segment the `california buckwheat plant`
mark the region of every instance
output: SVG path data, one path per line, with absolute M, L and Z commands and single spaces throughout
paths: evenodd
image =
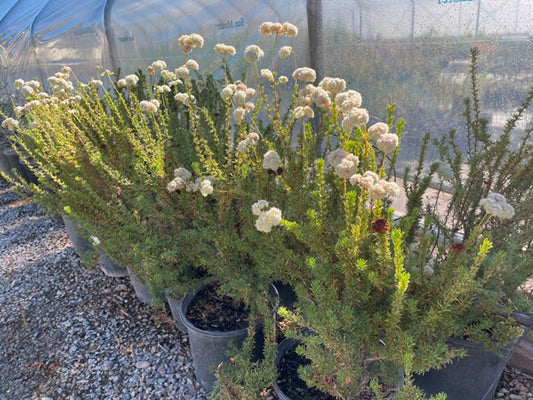
M 399 220 L 390 204 L 401 190 L 393 175 L 405 121 L 394 118 L 394 106 L 389 107 L 387 121 L 372 121 L 361 94 L 339 77 L 325 77 L 318 82 L 314 69 L 297 66 L 290 40 L 299 32 L 291 23 L 264 22 L 258 30 L 273 41 L 269 49 L 252 44 L 241 50 L 221 42 L 214 47 L 215 61 L 221 63 L 224 77 L 217 83 L 212 76 L 202 76 L 202 66 L 193 57 L 195 50 L 204 46 L 204 39 L 197 33 L 184 34 L 176 41 L 183 58 L 173 70 L 164 60 L 156 60 L 143 71 L 122 78 L 106 70 L 87 85 L 75 81 L 68 67 L 49 79 L 50 93 L 42 92 L 38 81 L 17 81 L 17 88 L 27 101 L 16 109 L 17 119 L 6 118 L 1 125 L 14 132 L 14 146 L 38 178 L 37 184 L 7 177 L 22 192 L 57 213 L 65 213 L 79 221 L 87 232 L 99 239 L 98 247 L 146 281 L 156 296 L 165 291 L 179 295 L 207 281 L 219 281 L 219 291 L 245 303 L 252 315 L 250 334 L 241 351 L 235 350 L 230 364 L 220 366 L 214 397 L 252 399 L 275 380 L 276 330 L 272 315 L 272 282 L 282 282 L 295 288 L 298 298 L 296 309 L 279 308 L 277 316 L 289 327 L 283 334 L 300 340 L 299 352 L 311 362 L 298 370 L 307 384 L 337 398 L 356 399 L 363 395 L 387 396 L 395 391 L 397 399 L 424 398 L 413 382 L 413 374 L 442 366 L 462 352 L 447 348 L 446 338 L 465 335 L 476 322 L 493 333 L 484 337 L 478 329 L 474 338 L 501 345 L 516 333 L 506 317 L 477 321 L 467 318 L 491 277 L 499 271 L 501 256 L 490 253 L 491 243 L 484 233 L 489 217 L 476 224 L 461 243 L 438 248 L 429 222 L 419 228 L 420 210 L 413 207 Z M 513 217 L 513 208 L 494 192 L 476 204 L 493 218 Z M 251 362 L 256 322 L 263 322 L 263 359 Z M 247 64 L 241 80 L 232 80 L 227 61 L 229 57 L 243 57 Z M 291 76 L 278 75 L 279 65 L 295 67 Z M 417 205 L 424 193 L 407 191 Z

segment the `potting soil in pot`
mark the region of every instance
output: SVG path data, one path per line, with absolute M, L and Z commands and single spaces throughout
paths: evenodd
M 249 323 L 249 313 L 244 307 L 243 303 L 235 300 L 228 296 L 220 295 L 215 291 L 219 285 L 213 284 L 204 287 L 196 293 L 189 306 L 186 315 L 188 320 L 196 327 L 204 330 L 226 332 L 247 328 Z
M 278 369 L 278 376 L 277 383 L 282 392 L 291 400 L 335 400 L 334 397 L 316 389 L 308 387 L 298 373 L 298 369 L 299 367 L 310 363 L 308 359 L 296 353 L 295 349 L 293 348 L 285 352 L 285 354 L 281 357 Z

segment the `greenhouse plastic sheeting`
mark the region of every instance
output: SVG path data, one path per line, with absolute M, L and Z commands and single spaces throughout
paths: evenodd
M 234 45 L 240 53 L 228 60 L 234 77 L 239 78 L 244 70 L 242 51 L 247 44 L 258 44 L 270 55 L 274 38 L 260 35 L 257 28 L 262 21 L 290 21 L 299 27 L 297 38 L 281 38 L 276 45 L 291 44 L 298 56 L 297 64 L 315 67 L 319 76 L 340 76 L 347 80 L 349 88 L 359 90 L 374 120 L 384 120 L 387 104 L 397 103 L 397 114 L 408 120 L 403 146 L 416 152 L 422 135 L 427 131 L 435 135 L 445 134 L 449 129 L 461 127 L 462 100 L 468 92 L 469 48 L 476 46 L 482 51 L 479 60 L 482 101 L 491 129 L 497 132 L 505 122 L 505 116 L 521 103 L 533 79 L 533 0 L 292 0 L 287 2 L 238 0 L 108 0 L 78 0 L 67 5 L 61 0 L 2 0 L 0 7 L 0 96 L 5 104 L 15 79 L 45 78 L 65 65 L 70 65 L 79 79 L 86 80 L 97 75 L 97 65 L 115 71 L 120 67 L 122 75 L 143 69 L 156 59 L 166 60 L 170 70 L 181 65 L 184 59 L 177 44 L 179 35 L 195 32 L 200 33 L 206 42 L 202 49 L 195 49 L 194 56 L 205 72 L 216 72 L 221 60 L 212 50 L 217 42 Z M 524 128 L 532 120 L 528 113 L 520 122 Z M 269 66 L 270 58 L 265 58 L 264 67 Z

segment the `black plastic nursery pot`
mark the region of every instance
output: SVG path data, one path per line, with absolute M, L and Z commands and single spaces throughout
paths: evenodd
M 308 387 L 304 380 L 298 375 L 298 367 L 311 363 L 306 358 L 296 353 L 296 348 L 300 342 L 296 339 L 288 338 L 282 341 L 278 346 L 276 359 L 275 363 L 278 370 L 278 379 L 272 384 L 273 389 L 279 400 L 336 400 L 334 397 L 315 388 Z M 369 400 L 375 398 L 370 394 L 361 394 L 357 399 L 364 400 Z M 403 385 L 404 377 L 403 370 L 399 374 L 399 381 L 396 387 Z M 395 395 L 394 391 L 386 399 L 393 399 Z
M 273 389 L 279 400 L 334 400 L 334 397 L 313 388 L 309 388 L 299 375 L 297 370 L 299 366 L 309 363 L 305 358 L 297 354 L 295 350 L 299 343 L 297 339 L 284 339 L 278 346 L 276 361 L 276 366 L 278 369 L 278 378 L 273 384 Z
M 228 331 L 207 330 L 196 327 L 187 316 L 188 309 L 195 296 L 201 289 L 193 294 L 189 294 L 182 300 L 179 316 L 187 330 L 196 378 L 207 392 L 211 392 L 216 379 L 216 369 L 222 362 L 229 362 L 227 352 L 231 343 L 238 347 L 240 347 L 246 338 L 249 330 L 245 328 Z
M 99 256 L 99 264 L 102 271 L 106 276 L 111 277 L 125 277 L 129 275 L 129 274 L 127 269 L 112 261 L 101 249 L 97 249 Z
M 94 250 L 88 238 L 81 236 L 79 232 L 79 227 L 77 223 L 73 220 L 63 215 L 62 217 L 66 230 L 71 242 L 74 249 L 80 256 L 84 256 L 90 251 Z
M 11 148 L 6 148 L 2 150 L 3 161 L 4 159 L 2 168 L 10 177 L 14 178 L 12 171 L 14 169 L 18 171 L 19 175 L 26 179 L 26 174 L 22 164 L 21 164 L 17 153 Z
M 446 393 L 448 399 L 459 400 L 492 400 L 503 371 L 511 356 L 518 340 L 515 340 L 503 349 L 500 356 L 484 348 L 481 344 L 473 343 L 458 338 L 452 338 L 448 340 L 450 346 L 457 348 L 462 347 L 468 351 L 468 355 L 462 358 L 457 359 L 452 363 L 439 370 L 431 370 L 424 374 L 415 377 L 414 383 L 430 396 L 442 392 Z
M 146 304 L 151 304 L 153 296 L 149 289 L 147 285 L 138 278 L 132 270 L 128 268 L 127 270 L 130 277 L 130 280 L 133 287 L 136 295 L 138 299 L 142 302 Z
M 4 172 L 6 174 L 10 176 L 12 176 L 11 172 L 11 168 L 7 157 L 4 153 L 4 152 L 8 147 L 8 146 L 7 142 L 0 137 L 0 170 Z
M 183 296 L 179 298 L 175 298 L 167 293 L 166 298 L 168 304 L 176 327 L 179 331 L 183 333 L 187 333 L 187 329 L 182 319 L 180 309 L 181 311 L 182 303 L 186 296 Z

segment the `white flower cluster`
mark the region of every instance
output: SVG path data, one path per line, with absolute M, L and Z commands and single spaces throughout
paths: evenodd
M 150 65 L 157 71 L 161 71 L 167 68 L 167 65 L 165 61 L 161 60 L 156 60 Z
M 379 139 L 382 135 L 389 133 L 389 127 L 386 123 L 380 122 L 378 122 L 369 127 L 367 132 L 368 134 L 368 138 L 371 140 L 375 140 Z
M 195 47 L 203 47 L 204 43 L 204 40 L 202 36 L 196 33 L 193 33 L 189 35 L 182 35 L 178 38 L 178 42 L 184 54 L 190 54 Z
M 199 191 L 203 197 L 207 197 L 209 195 L 213 193 L 212 179 L 209 177 L 198 178 L 194 181 L 191 181 L 192 173 L 185 168 L 180 167 L 174 170 L 174 179 L 167 184 L 167 191 L 172 192 L 184 189 L 188 192 L 192 192 L 194 193 Z
M 102 80 L 92 79 L 89 83 L 89 85 L 98 86 L 99 86 L 103 87 L 104 85 Z
M 196 100 L 194 96 L 195 95 L 179 92 L 181 93 L 177 93 L 174 97 L 175 100 L 180 102 L 187 106 L 189 106 L 195 104 Z
M 232 56 L 236 54 L 236 50 L 234 46 L 223 44 L 225 43 L 219 43 L 215 45 L 214 50 L 215 52 L 225 54 Z
M 189 69 L 187 66 L 183 65 L 175 69 L 175 73 L 179 78 L 184 79 L 188 78 L 189 74 Z
M 2 121 L 1 127 L 5 129 L 7 129 L 11 131 L 15 131 L 18 127 L 20 122 L 12 118 L 6 118 L 6 119 Z
M 360 127 L 368 123 L 369 119 L 369 115 L 367 110 L 363 108 L 358 108 L 354 107 L 350 112 L 346 114 L 341 123 L 343 129 L 347 131 L 351 131 L 352 129 Z
M 378 149 L 385 153 L 390 153 L 392 152 L 398 147 L 399 143 L 399 139 L 397 135 L 393 133 L 385 133 L 380 136 L 376 141 L 376 145 Z
M 281 59 L 287 58 L 289 55 L 293 53 L 293 48 L 290 46 L 284 46 L 280 48 L 279 55 Z
M 153 99 L 149 101 L 144 100 L 139 103 L 141 108 L 143 112 L 148 113 L 156 113 L 160 105 L 159 101 L 155 99 Z
M 197 70 L 199 69 L 199 65 L 198 62 L 192 59 L 188 59 L 185 64 L 185 67 L 189 68 L 187 69 Z
M 235 107 L 233 114 L 234 119 L 239 122 L 255 108 L 255 104 L 249 100 L 257 95 L 257 91 L 253 88 L 249 88 L 242 82 L 239 81 L 228 85 L 221 90 L 220 94 L 223 100 L 226 101 L 232 100 Z
M 21 79 L 16 79 L 14 83 L 14 87 L 17 89 L 20 89 L 24 97 L 28 97 L 34 94 L 35 93 L 40 91 L 41 85 L 39 81 L 35 80 L 25 81 Z
M 255 224 L 256 230 L 267 233 L 271 232 L 272 227 L 275 226 L 280 225 L 282 220 L 282 215 L 281 210 L 275 207 L 265 210 L 270 204 L 265 200 L 260 200 L 252 205 L 252 213 L 258 217 Z
M 503 219 L 511 219 L 515 214 L 514 207 L 507 203 L 506 198 L 501 194 L 493 192 L 489 194 L 486 198 L 481 199 L 479 203 L 481 207 L 483 207 L 486 213 L 493 216 Z
M 397 196 L 400 192 L 400 187 L 394 182 L 389 182 L 379 178 L 379 177 L 375 172 L 371 171 L 367 171 L 362 175 L 358 174 L 354 174 L 350 179 L 350 183 L 353 185 L 359 184 L 359 185 L 367 190 L 371 199 L 383 199 L 389 196 Z
M 312 108 L 308 105 L 304 105 L 306 106 L 298 106 L 294 108 L 293 114 L 295 119 L 299 119 L 304 117 L 305 116 L 312 118 L 314 117 L 314 112 Z
M 308 84 L 298 92 L 298 96 L 295 108 L 293 112 L 295 118 L 298 119 L 306 116 L 310 118 L 314 117 L 314 113 L 311 107 L 314 104 L 320 108 L 330 110 L 332 102 L 329 93 L 321 87 Z
M 240 141 L 237 146 L 237 152 L 241 154 L 244 154 L 249 150 L 255 146 L 256 146 L 259 137 L 258 133 L 254 132 L 250 132 L 245 139 Z
M 343 79 L 339 78 L 325 77 L 319 84 L 318 86 L 322 88 L 326 91 L 334 95 L 338 94 L 344 91 L 346 87 L 346 81 Z
M 295 69 L 292 75 L 295 80 L 312 83 L 316 80 L 316 72 L 314 69 L 307 67 L 301 67 L 296 69 Z
M 53 96 L 54 96 L 62 100 L 71 95 L 74 90 L 74 87 L 72 83 L 69 79 L 70 77 L 69 73 L 59 72 L 48 78 L 48 81 L 51 87 Z
M 288 37 L 294 37 L 298 34 L 298 30 L 296 26 L 292 24 L 287 22 L 281 23 L 267 22 L 263 22 L 260 26 L 260 32 L 265 35 L 284 35 Z
M 262 165 L 264 169 L 275 171 L 276 171 L 280 168 L 281 164 L 281 159 L 278 153 L 274 150 L 269 150 L 264 154 L 263 159 Z
M 162 85 L 155 85 L 154 90 L 157 94 L 167 93 L 171 92 L 171 89 L 169 85 L 164 84 Z
M 259 46 L 255 45 L 251 45 L 247 47 L 246 48 L 243 55 L 247 63 L 254 64 L 258 62 L 260 58 L 264 57 L 264 53 L 263 51 Z
M 272 71 L 268 69 L 261 69 L 260 73 L 261 77 L 271 82 L 274 82 L 274 76 Z
M 349 179 L 355 172 L 359 163 L 358 157 L 353 154 L 347 152 L 341 148 L 338 148 L 327 155 L 326 159 L 328 163 L 334 170 L 337 175 L 341 178 L 345 179 Z
M 161 72 L 161 78 L 166 79 L 164 80 L 171 81 L 168 83 L 172 86 L 178 83 L 180 83 L 182 82 L 177 79 L 177 76 L 175 72 L 170 71 L 167 69 L 163 69 Z M 174 82 L 172 81 L 177 81 L 176 80 L 179 82 Z
M 360 93 L 354 90 L 349 90 L 347 91 L 337 93 L 335 97 L 335 104 L 340 110 L 342 116 L 343 114 L 343 119 L 341 123 L 343 129 L 350 132 L 352 129 L 360 127 L 367 124 L 369 120 L 369 115 L 367 110 L 360 107 L 362 103 L 362 97 Z M 342 85 L 342 83 L 330 83 L 327 85 Z
M 119 80 L 118 79 L 117 86 L 120 87 L 130 87 L 134 86 L 138 83 L 139 79 L 138 75 L 132 74 L 128 74 L 130 75 L 124 76 L 126 77 Z
M 362 102 L 362 97 L 360 93 L 354 90 L 347 90 L 347 91 L 339 93 L 335 96 L 335 103 L 340 110 L 345 114 L 349 113 L 353 108 L 357 108 L 361 106 Z

